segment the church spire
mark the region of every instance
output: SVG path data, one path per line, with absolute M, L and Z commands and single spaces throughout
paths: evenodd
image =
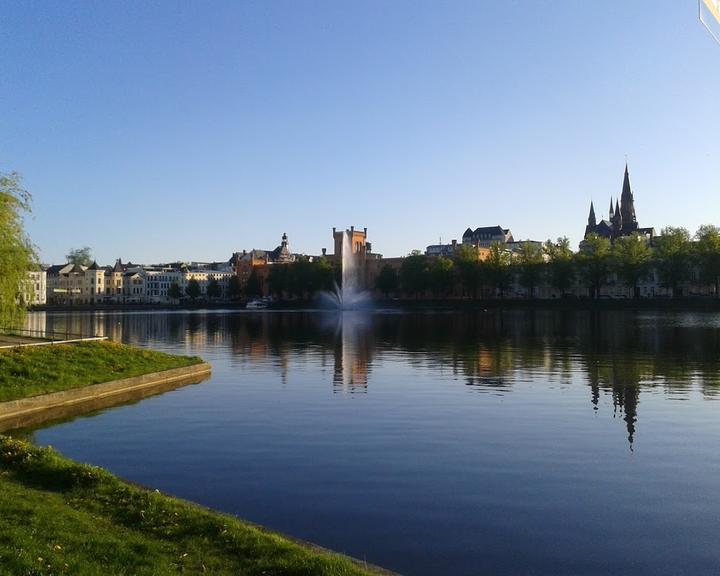
M 634 199 L 629 180 L 629 173 L 626 161 L 621 199 L 622 213 L 623 234 L 629 234 L 637 230 L 638 226 L 635 212 Z
M 612 222 L 613 221 L 614 213 L 612 198 L 611 196 L 610 200 L 610 204 L 608 216 L 608 220 Z
M 590 210 L 588 220 L 588 226 L 596 226 L 596 219 L 593 202 L 591 200 Z
M 594 208 L 593 202 L 591 201 L 588 219 L 588 223 L 585 230 L 584 238 L 587 238 L 589 234 L 596 232 L 597 224 Z

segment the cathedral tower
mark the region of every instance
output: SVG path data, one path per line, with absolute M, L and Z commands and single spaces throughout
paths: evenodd
M 633 194 L 630 186 L 628 168 L 626 163 L 621 199 L 622 235 L 629 235 L 638 230 L 638 225 L 635 211 Z

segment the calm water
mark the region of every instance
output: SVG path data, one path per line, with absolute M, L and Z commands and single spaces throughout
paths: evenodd
M 34 439 L 77 459 L 104 466 L 121 476 L 408 574 L 717 574 L 720 570 L 720 402 L 720 314 L 597 313 L 522 312 L 437 313 L 433 314 L 196 313 L 34 315 L 32 323 L 61 330 L 98 332 L 133 344 L 173 352 L 201 355 L 213 364 L 213 378 L 201 384 L 34 432 Z

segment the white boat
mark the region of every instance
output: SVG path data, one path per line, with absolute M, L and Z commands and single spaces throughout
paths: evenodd
M 268 301 L 255 299 L 250 301 L 246 304 L 246 309 L 251 309 L 255 310 L 260 309 L 264 309 L 268 308 L 268 303 L 266 302 Z

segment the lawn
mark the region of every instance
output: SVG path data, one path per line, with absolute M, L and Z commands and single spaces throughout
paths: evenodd
M 327 575 L 357 575 L 373 573 L 342 556 L 302 545 L 229 516 L 213 512 L 193 504 L 127 483 L 99 468 L 77 463 L 63 457 L 50 448 L 42 448 L 5 436 L 0 437 L 0 574 L 35 575 L 149 575 L 160 576 L 168 574 Z
M 106 341 L 94 341 L 81 343 L 20 347 L 0 350 L 0 402 L 12 400 L 135 376 L 202 363 L 199 357 L 176 356 Z

